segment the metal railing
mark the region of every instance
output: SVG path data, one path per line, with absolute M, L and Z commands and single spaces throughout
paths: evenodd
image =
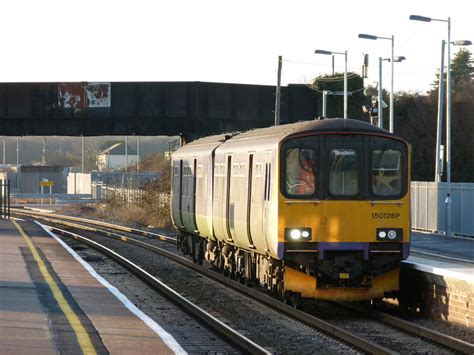
M 446 230 L 447 210 L 445 202 L 448 190 L 447 183 L 425 182 L 412 182 L 411 186 L 412 226 L 413 229 L 428 231 L 445 233 Z M 452 233 L 455 234 L 469 236 L 474 236 L 474 218 L 472 218 L 472 212 L 474 209 L 474 183 L 451 183 L 452 208 Z
M 10 181 L 8 180 L 0 180 L 0 218 L 5 219 L 10 219 Z

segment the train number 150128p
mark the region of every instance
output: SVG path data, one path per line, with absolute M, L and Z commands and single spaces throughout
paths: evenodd
M 394 212 L 392 213 L 372 213 L 372 219 L 396 219 L 400 217 L 400 213 L 396 213 Z

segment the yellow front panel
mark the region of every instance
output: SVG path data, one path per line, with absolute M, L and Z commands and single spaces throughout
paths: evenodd
M 279 214 L 279 241 L 284 243 L 284 227 L 308 227 L 312 229 L 312 241 L 323 242 L 376 242 L 376 228 L 403 228 L 404 242 L 409 242 L 410 213 L 409 202 L 410 198 L 408 193 L 404 198 L 398 201 L 377 201 L 373 203 L 366 201 L 328 200 L 317 203 L 307 203 L 307 201 L 301 201 L 289 200 L 280 195 Z

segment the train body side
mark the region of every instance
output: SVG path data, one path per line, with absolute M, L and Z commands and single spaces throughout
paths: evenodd
M 172 162 L 173 171 L 171 201 L 172 221 L 186 241 L 187 246 L 180 249 L 189 254 L 195 254 L 199 248 L 206 248 L 206 259 L 229 273 L 256 279 L 263 285 L 281 294 L 295 294 L 305 297 L 321 299 L 364 300 L 383 297 L 398 289 L 398 267 L 401 260 L 408 257 L 410 237 L 410 148 L 407 143 L 383 130 L 352 120 L 326 120 L 330 122 L 306 122 L 257 130 L 235 135 L 223 135 L 204 138 L 183 147 L 173 153 Z M 284 172 L 287 152 L 284 144 L 293 139 L 302 147 L 299 137 L 317 142 L 317 155 L 312 159 L 318 164 L 315 190 L 311 196 L 289 196 L 284 189 L 288 172 Z M 352 149 L 360 155 L 358 191 L 354 196 L 337 196 L 328 191 L 330 178 L 345 188 L 345 180 L 350 172 L 332 170 L 336 161 L 329 162 L 329 156 L 335 152 L 343 155 Z M 376 181 L 388 184 L 393 183 L 389 164 L 384 167 L 374 167 L 374 150 L 383 155 L 386 148 L 381 148 L 386 142 L 400 152 L 402 190 L 398 196 L 375 196 L 371 191 Z M 293 229 L 309 231 L 311 237 L 298 240 L 290 238 L 289 234 Z M 397 237 L 389 240 L 387 232 L 396 231 Z

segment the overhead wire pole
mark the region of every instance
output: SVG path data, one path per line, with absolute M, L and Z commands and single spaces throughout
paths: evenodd
M 16 175 L 16 188 L 19 189 L 19 178 L 20 174 L 19 167 L 19 136 L 17 136 L 16 139 Z
M 345 59 L 344 79 L 344 119 L 347 119 L 348 117 L 348 86 L 347 67 L 347 51 L 346 49 L 344 53 Z
M 344 55 L 345 59 L 344 72 L 344 119 L 348 119 L 348 84 L 347 63 L 347 49 L 343 52 L 336 52 L 324 50 L 315 50 L 314 52 L 315 54 L 332 55 L 336 54 L 343 55 Z
M 390 125 L 389 129 L 392 134 L 394 131 L 394 35 L 392 35 L 391 38 L 391 81 L 390 102 Z
M 438 104 L 437 123 L 437 134 L 436 151 L 435 178 L 435 182 L 441 182 L 441 178 L 443 173 L 442 164 L 441 148 L 442 140 L 442 130 L 444 98 L 444 63 L 445 47 L 446 41 L 442 39 L 441 54 L 441 60 L 439 82 Z
M 382 75 L 382 57 L 379 57 L 379 77 L 378 98 L 378 127 L 383 128 L 383 104 L 382 106 L 383 98 Z
M 280 123 L 280 118 L 281 98 L 281 81 L 282 61 L 282 56 L 278 56 L 278 66 L 277 79 L 277 83 L 275 97 L 275 125 L 279 125 Z
M 446 201 L 447 209 L 447 221 L 446 236 L 451 238 L 452 226 L 451 224 L 452 220 L 452 212 L 451 208 L 452 204 L 451 189 L 451 59 L 450 55 L 451 39 L 450 41 L 451 23 L 449 16 L 447 20 L 448 25 L 447 58 L 447 85 L 446 89 L 447 93 L 446 130 L 446 161 L 447 181 L 448 189 Z
M 81 173 L 84 173 L 84 154 L 85 144 L 85 140 L 83 135 L 81 135 Z
M 139 171 L 140 155 L 140 136 L 137 136 L 137 154 L 136 158 L 137 158 L 136 166 L 136 170 L 137 172 Z
M 452 221 L 452 214 L 451 206 L 452 208 L 451 185 L 451 103 L 451 59 L 450 55 L 451 51 L 450 49 L 451 45 L 451 20 L 449 16 L 447 19 L 439 19 L 416 15 L 410 15 L 408 19 L 423 22 L 430 22 L 434 21 L 439 22 L 446 22 L 448 26 L 448 38 L 447 43 L 448 47 L 447 52 L 447 67 L 446 100 L 447 101 L 446 108 L 446 170 L 447 194 L 445 201 L 446 213 L 447 214 L 446 221 L 446 236 L 451 237 L 452 227 L 451 223 Z M 454 41 L 453 45 L 471 45 L 472 41 Z
M 127 173 L 128 169 L 128 136 L 125 136 L 125 170 Z
M 367 34 L 358 34 L 358 38 L 373 40 L 382 39 L 387 40 L 391 40 L 391 79 L 390 102 L 390 116 L 389 129 L 392 134 L 394 130 L 394 34 L 390 37 L 386 37 L 378 36 Z

